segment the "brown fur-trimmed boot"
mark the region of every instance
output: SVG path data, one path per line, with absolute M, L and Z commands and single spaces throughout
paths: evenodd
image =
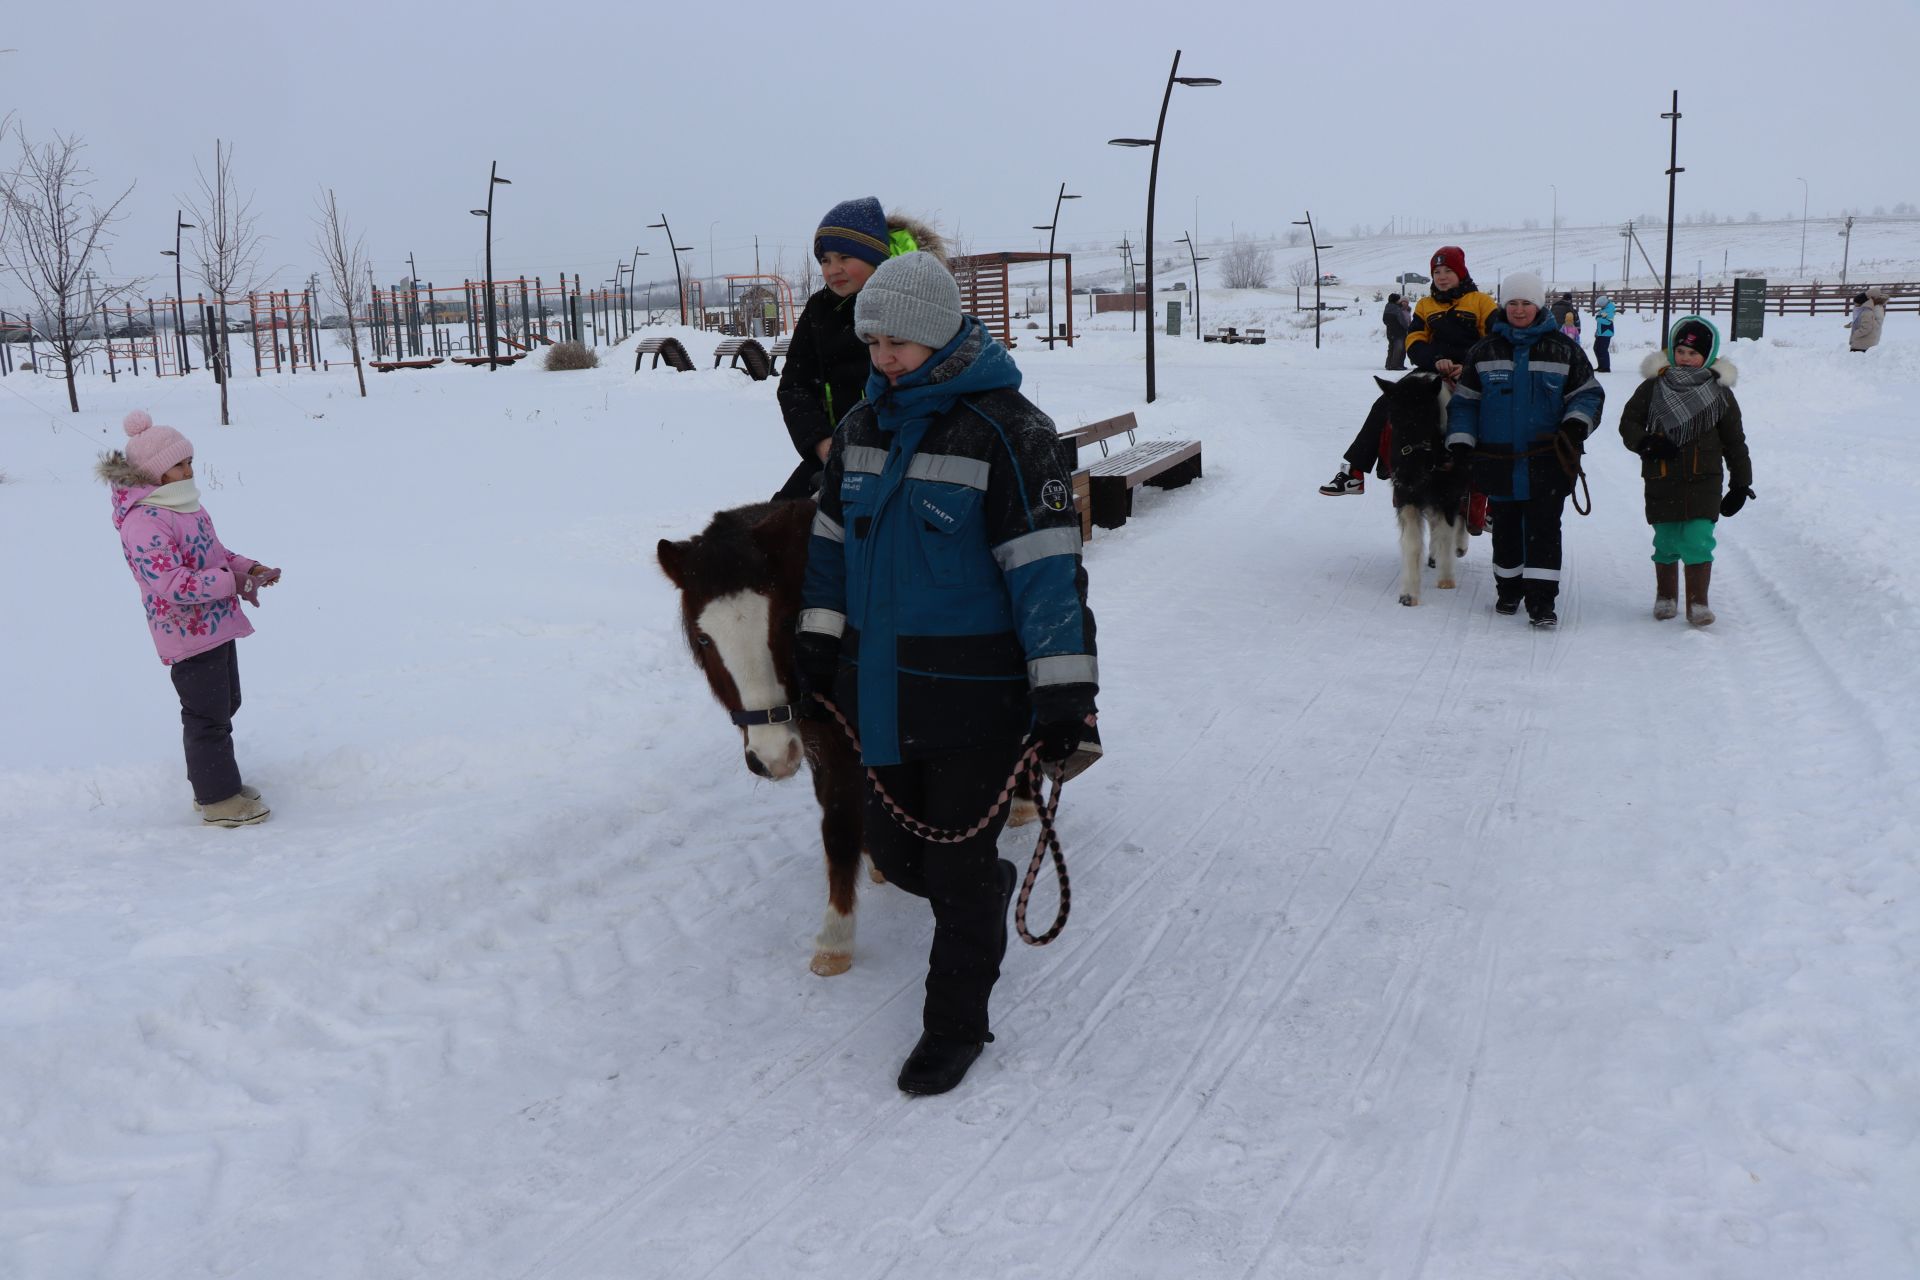
M 1687 616 L 1689 623 L 1695 626 L 1707 626 L 1713 624 L 1715 616 L 1709 605 L 1708 597 L 1712 565 L 1708 562 L 1699 564 L 1688 564 L 1684 566 Z
M 1679 583 L 1679 567 L 1677 563 L 1659 563 L 1654 564 L 1656 579 L 1656 597 L 1653 609 L 1653 617 L 1657 620 L 1666 620 L 1674 618 L 1678 611 Z

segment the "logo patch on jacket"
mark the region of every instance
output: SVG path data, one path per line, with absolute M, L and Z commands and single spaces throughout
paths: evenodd
M 1064 482 L 1054 479 L 1046 482 L 1041 491 L 1041 501 L 1046 508 L 1055 512 L 1065 511 L 1069 504 L 1067 487 Z

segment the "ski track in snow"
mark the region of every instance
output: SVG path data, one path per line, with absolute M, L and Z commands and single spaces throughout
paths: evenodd
M 288 545 L 299 529 L 238 482 L 208 496 L 233 544 L 290 566 L 281 594 L 244 645 L 243 755 L 277 797 L 269 826 L 210 839 L 184 824 L 157 669 L 124 670 L 136 640 L 102 498 L 77 477 L 74 441 L 29 442 L 7 493 L 48 520 L 92 666 L 107 670 L 82 711 L 125 722 L 130 740 L 0 769 L 0 816 L 27 835 L 9 860 L 16 900 L 0 916 L 0 1275 L 1861 1277 L 1920 1268 L 1911 644 L 1920 584 L 1897 558 L 1920 519 L 1792 482 L 1825 465 L 1829 404 L 1874 417 L 1905 413 L 1882 440 L 1920 463 L 1916 420 L 1884 381 L 1797 346 L 1793 327 L 1756 353 L 1741 389 L 1763 498 L 1722 529 L 1713 629 L 1647 618 L 1651 577 L 1634 464 L 1612 428 L 1632 372 L 1609 375 L 1609 411 L 1589 456 L 1595 516 L 1566 518 L 1566 569 L 1556 634 L 1491 614 L 1490 538 L 1473 540 L 1458 587 L 1400 607 L 1386 488 L 1329 502 L 1312 491 L 1368 401 L 1376 351 L 1334 322 L 1327 352 L 1168 345 L 1168 394 L 1141 414 L 1144 435 L 1199 434 L 1207 475 L 1181 490 L 1143 493 L 1126 527 L 1090 545 L 1108 761 L 1067 791 L 1062 832 L 1077 886 L 1066 933 L 1042 949 L 1013 946 L 993 1006 L 998 1037 L 961 1090 L 909 1100 L 892 1087 L 916 1031 L 928 928 L 925 906 L 864 883 L 854 970 L 821 980 L 804 967 L 825 898 L 809 788 L 756 784 L 681 645 L 651 541 L 738 499 L 737 462 L 772 429 L 768 393 L 715 378 L 643 382 L 603 369 L 549 404 L 549 383 L 505 375 L 486 396 L 464 383 L 412 383 L 389 404 L 445 401 L 521 432 L 535 404 L 557 433 L 517 494 L 537 518 L 494 542 L 498 572 L 534 585 L 502 607 L 474 608 L 464 579 L 408 584 L 418 594 L 384 650 L 341 649 L 295 568 L 405 542 L 415 555 L 469 563 L 444 524 L 471 475 L 428 493 L 396 487 L 360 535 L 365 545 Z M 1126 336 L 1091 334 L 1080 351 L 1022 353 L 1032 391 L 1063 423 L 1133 403 L 1138 364 Z M 230 475 L 299 467 L 328 446 L 297 419 L 202 446 Z M 394 472 L 445 463 L 439 427 L 394 440 Z M 639 450 L 668 450 L 691 474 L 634 495 Z M 658 439 L 620 435 L 621 413 L 660 423 Z M 1920 348 L 1890 341 L 1885 364 L 1920 369 Z M 1025 865 L 1030 837 L 1009 832 L 1001 851 Z

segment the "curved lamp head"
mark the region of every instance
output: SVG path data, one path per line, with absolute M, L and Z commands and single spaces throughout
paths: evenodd
M 1176 82 L 1189 87 L 1216 87 L 1222 83 L 1221 79 L 1208 77 L 1176 77 Z
M 484 218 L 490 216 L 489 211 L 484 209 L 473 209 L 469 212 L 474 216 L 479 216 Z
M 174 250 L 160 250 L 161 254 L 164 256 L 178 256 Z
M 1154 139 L 1130 138 L 1115 138 L 1109 140 L 1109 145 L 1124 147 L 1151 147 L 1155 145 Z
M 1067 193 L 1059 196 L 1058 198 L 1063 200 L 1070 199 L 1078 199 L 1083 197 L 1079 194 Z

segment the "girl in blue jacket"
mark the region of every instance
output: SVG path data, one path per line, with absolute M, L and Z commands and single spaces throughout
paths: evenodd
M 1448 445 L 1458 465 L 1471 460 L 1474 488 L 1489 495 L 1497 612 L 1511 616 L 1524 601 L 1534 627 L 1557 626 L 1556 602 L 1561 568 L 1561 516 L 1566 497 L 1573 491 L 1569 465 L 1576 465 L 1586 438 L 1599 421 L 1605 396 L 1580 345 L 1562 333 L 1544 306 L 1546 288 L 1538 274 L 1521 271 L 1503 280 L 1504 314 L 1490 324 L 1491 333 L 1472 348 L 1448 406 Z
M 864 396 L 835 429 L 810 542 L 796 647 L 802 680 L 857 724 L 864 761 L 907 812 L 934 826 L 966 830 L 992 807 L 1032 732 L 1044 761 L 1063 762 L 1091 736 L 1097 687 L 1093 617 L 1088 608 L 1078 520 L 1053 423 L 1018 392 L 1021 377 L 1009 354 L 975 319 L 962 315 L 959 289 L 948 270 L 928 253 L 912 252 L 882 262 L 856 297 L 855 330 L 869 346 L 873 367 Z M 932 844 L 911 834 L 870 794 L 865 826 L 868 852 L 889 881 L 929 901 L 935 917 L 921 1036 L 897 1080 L 906 1093 L 939 1094 L 956 1086 L 989 1040 L 988 1002 L 1007 943 L 1006 915 L 1017 870 L 994 849 L 1004 812 L 962 844 Z

